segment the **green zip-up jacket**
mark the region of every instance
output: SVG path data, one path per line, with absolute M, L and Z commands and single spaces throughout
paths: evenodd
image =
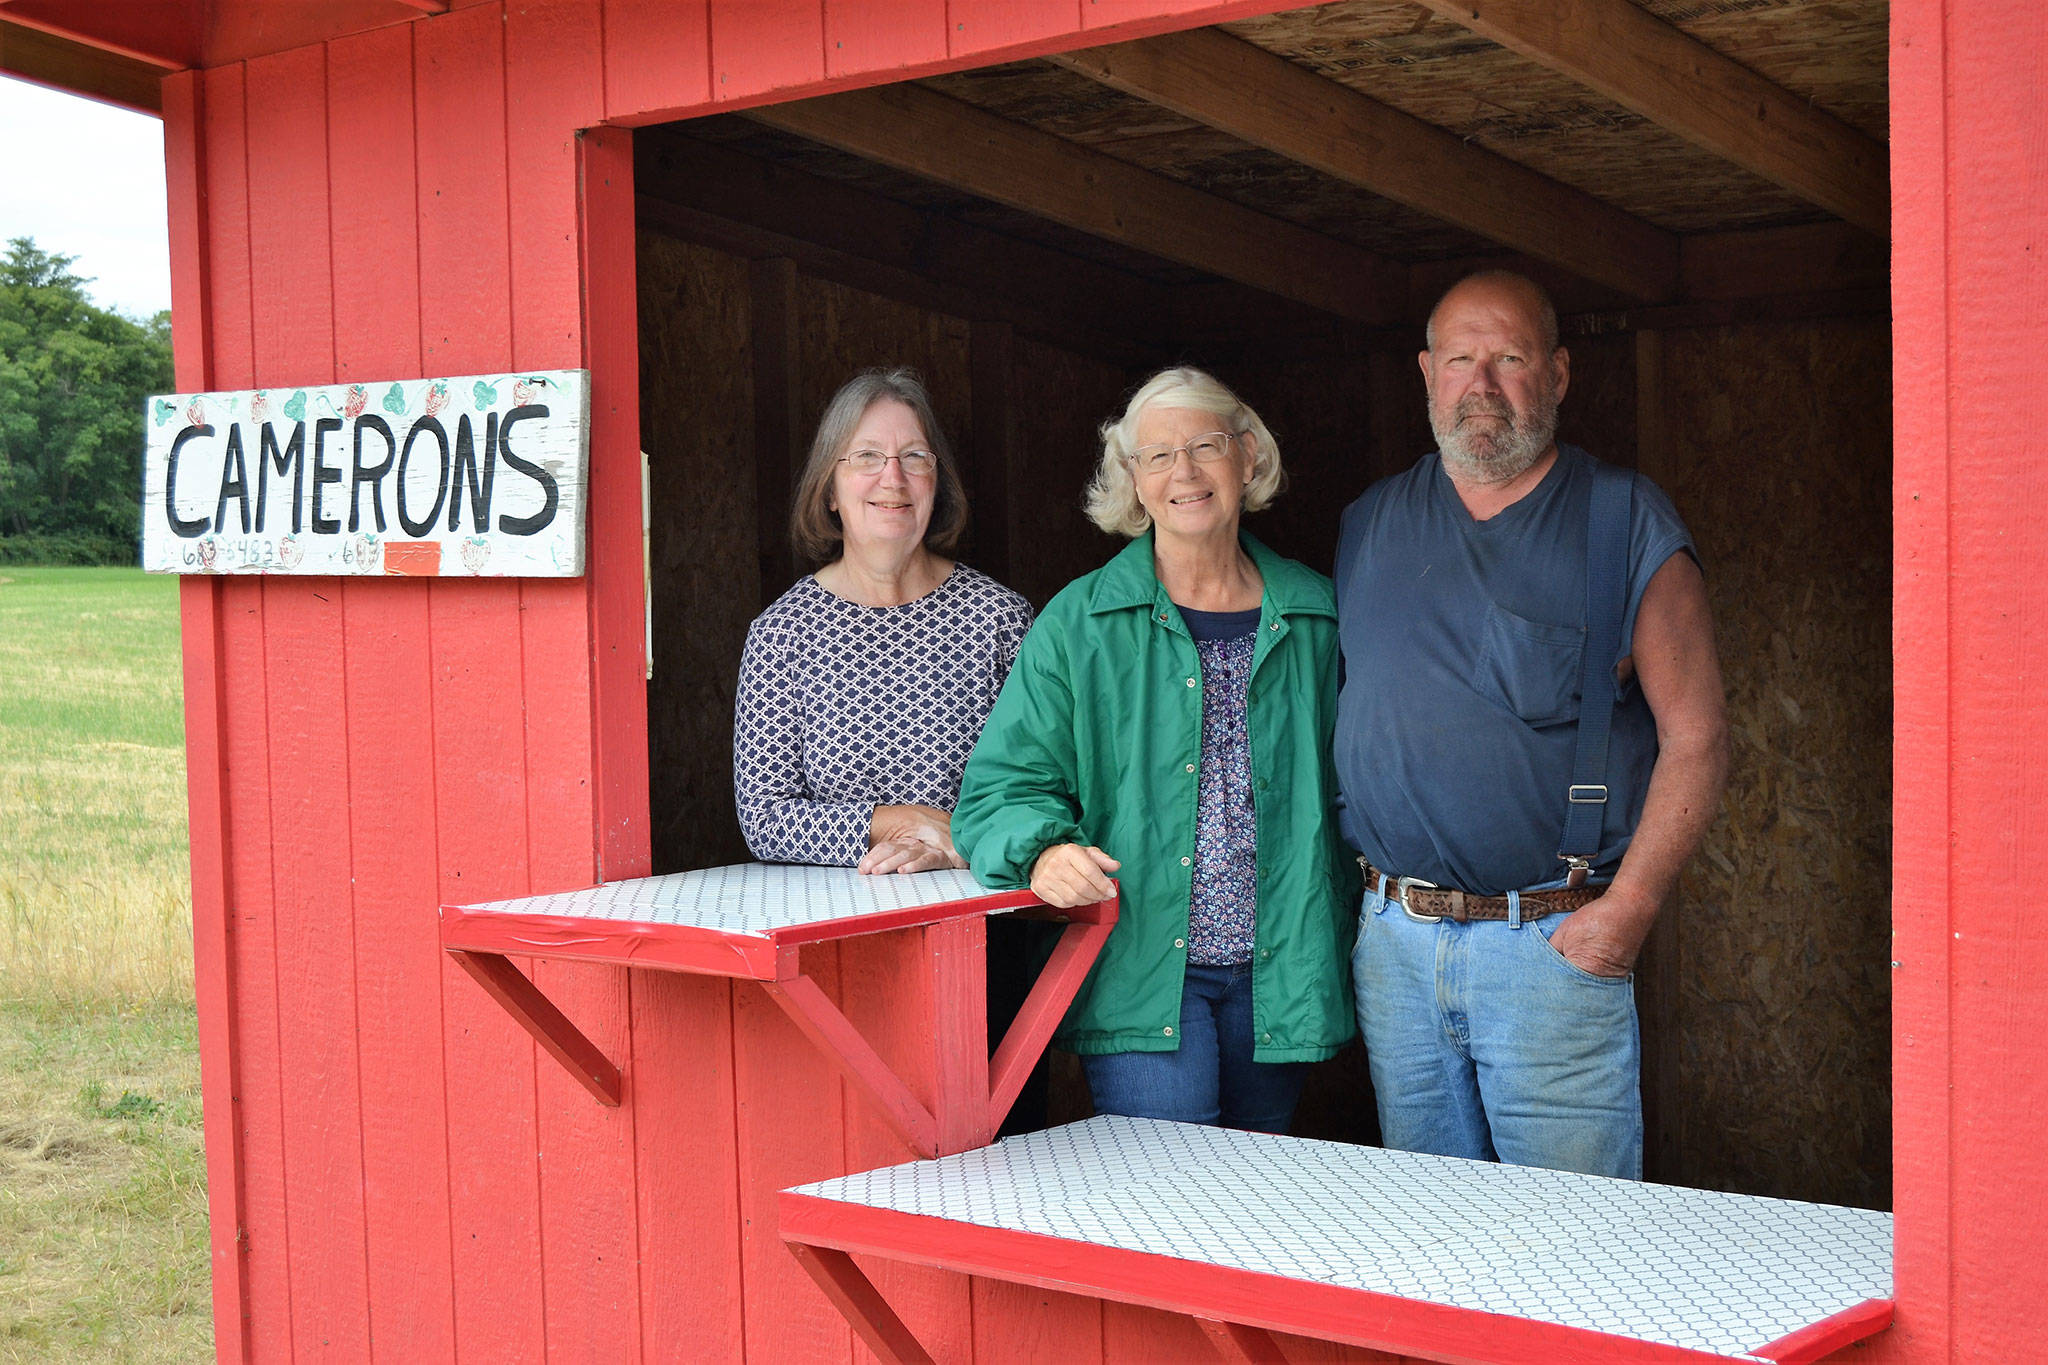
M 1078 1054 L 1176 1050 L 1186 959 L 1201 747 L 1202 681 L 1197 647 L 1155 573 L 1150 532 L 1055 596 L 1028 635 L 965 771 L 951 832 L 979 881 L 993 888 L 1023 888 L 1040 852 L 1060 842 L 1097 845 L 1120 862 L 1120 920 L 1060 1028 L 1058 1044 Z M 1358 868 L 1337 834 L 1331 745 L 1337 694 L 1337 626 L 1331 580 L 1245 537 L 1241 541 L 1265 580 L 1247 713 L 1257 837 L 1257 897 L 1253 979 L 1255 1058 L 1262 1062 L 1318 1061 L 1330 1057 L 1355 1034 L 1348 966 L 1358 900 Z

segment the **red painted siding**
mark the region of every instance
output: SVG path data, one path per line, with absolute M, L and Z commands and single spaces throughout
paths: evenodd
M 596 372 L 590 575 L 568 582 L 194 581 L 183 586 L 195 900 L 218 1330 L 222 1358 L 567 1359 L 853 1359 L 851 1337 L 773 1240 L 766 1191 L 894 1154 L 760 992 L 719 982 L 539 964 L 538 978 L 627 1070 L 627 1104 L 595 1107 L 434 950 L 434 906 L 644 870 L 646 834 L 628 137 L 576 132 L 1261 12 L 1263 3 L 802 0 L 484 0 L 423 21 L 171 81 L 166 93 L 180 384 L 226 388 L 587 364 Z M 2048 1024 L 2048 941 L 2027 913 L 2029 872 L 2048 864 L 2039 678 L 2048 675 L 2028 364 L 2044 343 L 2048 117 L 2039 98 L 2048 19 L 2030 0 L 1895 0 L 1893 77 L 1897 350 L 1897 873 L 1897 1082 L 1900 1320 L 1870 1360 L 2028 1359 L 2042 1348 L 2030 1315 L 2048 1276 L 2030 1249 L 2044 1186 L 2024 1143 L 2048 1080 L 2025 1044 Z M 972 1359 L 1136 1360 L 1203 1343 L 1160 1316 L 1009 1286 L 906 1272 L 889 1283 L 936 1345 Z M 812 965 L 928 1095 L 947 1063 L 871 1009 L 875 980 L 916 980 L 900 947 L 814 953 Z M 1300 1358 L 1365 1358 L 1289 1342 Z
M 419 835 L 435 828 L 433 770 L 419 739 L 432 733 L 433 703 L 429 648 L 429 583 L 417 580 L 343 581 L 350 778 L 350 839 L 355 852 L 355 904 L 365 1203 L 368 1234 L 373 1350 L 421 1359 L 453 1356 L 452 1257 L 441 987 L 434 922 L 422 901 L 436 880 L 436 843 Z M 328 57 L 329 164 L 337 378 L 370 382 L 420 373 L 418 241 L 411 28 L 394 26 L 330 45 Z
M 1919 888 L 1896 901 L 1895 1085 L 1901 1338 L 1913 1358 L 2038 1359 L 2044 1348 L 2039 1312 L 2048 1277 L 2037 1254 L 2045 1178 L 2023 1149 L 2048 1101 L 2048 1068 L 2026 1043 L 2048 1025 L 2048 937 L 2030 908 L 2048 853 L 2048 739 L 2040 725 L 2048 645 L 2044 619 L 2040 444 L 2027 433 L 2039 392 L 2037 362 L 2048 354 L 2048 285 L 2037 262 L 2048 247 L 2048 107 L 2042 101 L 2048 13 L 2024 0 L 1992 0 L 1967 6 L 1900 0 L 1892 6 L 1896 465 L 1895 503 L 1896 781 L 1895 870 Z

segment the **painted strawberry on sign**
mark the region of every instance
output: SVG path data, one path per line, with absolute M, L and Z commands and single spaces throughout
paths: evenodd
M 205 425 L 205 408 L 201 397 L 195 396 L 191 401 L 186 411 L 187 420 L 192 425 Z
M 526 406 L 532 403 L 539 390 L 547 386 L 548 382 L 546 378 L 541 376 L 515 378 L 513 393 L 515 405 Z
M 344 402 L 344 416 L 351 420 L 360 416 L 367 406 L 367 392 L 362 384 L 353 384 L 348 389 Z
M 250 412 L 251 420 L 259 423 L 268 419 L 270 411 L 270 403 L 267 390 L 258 390 L 251 396 L 250 405 Z
M 424 406 L 426 415 L 430 417 L 436 416 L 448 402 L 448 389 L 445 382 L 436 381 L 430 385 L 426 393 Z
M 472 573 L 481 573 L 489 557 L 491 547 L 483 536 L 471 536 L 464 540 L 461 546 L 461 556 L 464 566 Z
M 219 548 L 216 542 L 210 537 L 201 541 L 197 547 L 198 560 L 203 571 L 210 572 L 214 570 L 218 558 Z
M 278 558 L 281 565 L 288 570 L 295 569 L 304 559 L 304 546 L 295 535 L 287 534 L 280 541 L 278 548 Z

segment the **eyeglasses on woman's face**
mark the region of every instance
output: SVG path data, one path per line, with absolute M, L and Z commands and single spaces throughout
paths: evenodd
M 838 462 L 846 466 L 852 473 L 865 476 L 879 474 L 890 460 L 897 460 L 904 475 L 912 477 L 928 477 L 936 471 L 937 456 L 929 450 L 913 448 L 890 454 L 870 447 L 851 451 L 839 457 Z
M 1235 438 L 1231 432 L 1217 431 L 1195 436 L 1180 446 L 1158 443 L 1137 447 L 1129 457 L 1138 472 L 1149 475 L 1163 474 L 1173 467 L 1179 454 L 1185 451 L 1194 463 L 1212 463 L 1234 452 Z

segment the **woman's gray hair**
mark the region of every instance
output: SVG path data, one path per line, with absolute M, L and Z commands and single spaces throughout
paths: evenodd
M 1121 416 L 1101 426 L 1102 453 L 1085 494 L 1085 510 L 1090 520 L 1103 531 L 1134 538 L 1149 529 L 1152 520 L 1137 497 L 1132 461 L 1139 417 L 1148 406 L 1191 409 L 1213 414 L 1232 435 L 1250 433 L 1256 441 L 1252 478 L 1244 491 L 1243 512 L 1258 512 L 1272 503 L 1285 483 L 1278 446 L 1258 414 L 1225 385 L 1202 370 L 1186 366 L 1162 370 L 1147 380 L 1132 394 Z
M 911 409 L 937 462 L 934 504 L 924 539 L 925 546 L 939 555 L 952 555 L 968 523 L 968 509 L 964 488 L 926 388 L 914 369 L 899 367 L 865 369 L 842 386 L 829 401 L 821 418 L 807 459 L 792 496 L 790 530 L 792 545 L 799 558 L 822 566 L 840 554 L 844 534 L 840 518 L 828 505 L 837 462 L 844 455 L 868 409 L 877 401 L 893 398 Z

